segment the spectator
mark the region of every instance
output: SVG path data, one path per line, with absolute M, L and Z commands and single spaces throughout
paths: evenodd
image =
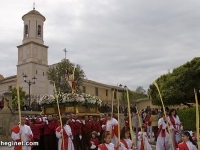
M 152 127 L 152 128 L 154 135 L 155 140 L 154 138 L 155 143 L 157 140 L 157 135 L 156 135 L 158 131 L 158 117 L 155 110 L 153 112 L 152 110 L 151 118 L 150 119 Z
M 4 106 L 4 98 L 2 98 L 2 100 L 0 102 L 0 109 L 2 110 Z
M 34 100 L 31 104 L 32 111 L 38 111 L 38 104 L 35 98 Z

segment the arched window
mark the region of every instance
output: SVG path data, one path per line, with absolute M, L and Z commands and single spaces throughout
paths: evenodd
M 38 25 L 38 36 L 41 37 L 41 25 Z
M 28 25 L 25 25 L 25 37 L 28 37 Z

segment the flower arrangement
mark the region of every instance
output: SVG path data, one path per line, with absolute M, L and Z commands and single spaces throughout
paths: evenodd
M 103 101 L 99 98 L 95 96 L 91 96 L 90 94 L 81 93 L 83 94 L 73 93 L 59 93 L 57 94 L 58 98 L 58 101 L 60 105 L 85 105 L 89 107 L 93 107 L 100 106 L 102 102 Z M 56 98 L 55 95 L 49 95 L 45 94 L 45 95 L 41 97 L 40 102 L 39 100 L 40 105 L 46 106 L 48 105 L 52 105 L 57 106 Z

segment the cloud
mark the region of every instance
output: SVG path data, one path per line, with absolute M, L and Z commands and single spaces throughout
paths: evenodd
M 146 1 L 114 0 L 76 0 L 72 1 L 66 0 L 49 1 L 45 0 L 42 1 L 36 0 L 36 10 L 43 14 L 47 19 L 44 24 L 44 37 L 45 45 L 49 46 L 49 65 L 58 62 L 64 57 L 63 48 L 68 48 L 67 57 L 73 62 L 81 65 L 86 74 L 87 78 L 99 82 L 116 85 L 120 83 L 129 87 L 134 90 L 138 86 L 142 86 L 146 88 L 157 78 L 169 70 L 179 66 L 195 57 L 199 54 L 200 43 L 199 41 L 200 37 L 199 30 L 200 22 L 199 18 L 200 14 L 199 9 L 200 1 L 190 0 L 165 1 L 153 0 Z M 9 0 L 7 1 L 0 1 L 0 5 L 4 6 L 0 11 L 1 22 L 0 29 L 2 35 L 0 38 L 0 50 L 1 54 L 0 73 L 6 76 L 16 74 L 17 52 L 16 46 L 22 44 L 23 23 L 20 17 L 32 9 L 32 2 L 25 0 L 17 0 L 14 2 Z

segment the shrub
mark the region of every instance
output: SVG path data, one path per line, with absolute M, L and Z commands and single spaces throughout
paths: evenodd
M 192 107 L 190 108 L 182 109 L 177 111 L 177 113 L 179 117 L 181 122 L 182 122 L 184 130 L 189 130 L 196 131 L 196 107 Z

